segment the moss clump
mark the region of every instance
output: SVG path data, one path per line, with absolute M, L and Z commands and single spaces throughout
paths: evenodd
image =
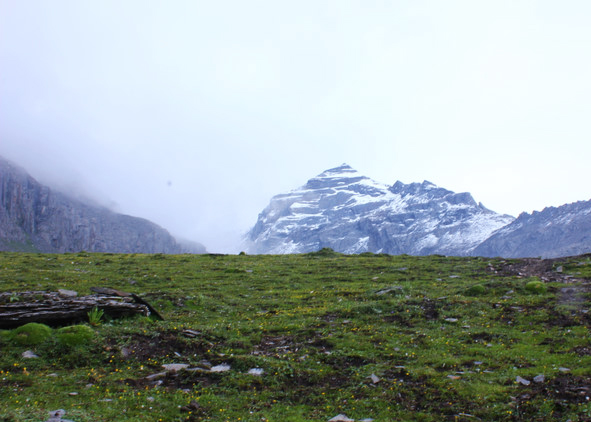
M 464 294 L 468 296 L 480 296 L 486 294 L 486 289 L 484 285 L 480 284 L 476 285 L 474 285 L 470 287 L 466 290 Z
M 10 331 L 6 330 L 0 330 L 0 343 L 4 340 L 9 341 L 11 338 L 12 333 Z
M 541 294 L 546 292 L 547 288 L 545 284 L 540 281 L 531 281 L 526 284 L 525 289 L 529 292 L 535 294 Z
M 52 330 L 50 327 L 44 324 L 36 323 L 28 323 L 11 331 L 11 340 L 20 345 L 35 345 L 43 343 L 51 336 Z
M 85 325 L 74 325 L 72 326 L 64 327 L 57 330 L 56 336 L 59 342 L 67 346 L 76 346 L 88 344 L 95 334 L 93 330 L 89 327 Z

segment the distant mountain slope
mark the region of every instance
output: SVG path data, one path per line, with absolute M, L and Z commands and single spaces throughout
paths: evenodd
M 166 230 L 147 220 L 115 213 L 105 208 L 94 206 L 69 197 L 40 184 L 21 168 L 0 157 L 0 250 L 54 252 L 72 252 L 84 250 L 91 252 L 160 253 L 202 252 L 206 250 L 188 250 L 179 244 Z
M 376 182 L 360 174 L 349 166 L 344 164 L 339 167 L 328 170 L 311 179 L 302 187 L 285 194 L 276 195 L 259 216 L 256 224 L 247 234 L 244 245 L 247 252 L 271 254 L 300 253 L 315 251 L 327 246 L 342 253 L 360 253 L 368 251 L 379 253 L 424 255 L 431 254 L 467 255 L 494 231 L 513 221 L 513 217 L 496 213 L 475 202 L 469 193 L 456 193 L 440 188 L 429 182 L 406 184 L 397 181 L 392 187 Z
M 491 257 L 495 256 L 510 257 L 538 257 L 549 258 L 571 256 L 591 252 L 591 200 L 568 204 L 558 207 L 549 207 L 539 212 L 529 213 L 522 213 L 515 221 L 492 234 L 490 238 L 485 241 L 473 251 L 474 255 Z

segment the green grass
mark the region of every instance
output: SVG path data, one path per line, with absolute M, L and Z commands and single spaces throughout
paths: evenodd
M 49 410 L 66 409 L 65 418 L 77 421 L 326 421 L 340 413 L 356 420 L 395 421 L 552 420 L 591 421 L 591 355 L 589 299 L 568 307 L 560 300 L 561 283 L 544 283 L 545 290 L 525 287 L 538 279 L 495 274 L 486 268 L 503 265 L 499 260 L 475 258 L 391 256 L 368 254 L 348 257 L 325 250 L 313 254 L 280 256 L 136 255 L 82 253 L 57 255 L 0 252 L 0 290 L 14 292 L 10 300 L 18 300 L 19 291 L 71 289 L 85 296 L 94 285 L 137 293 L 164 315 L 164 322 L 142 317 L 114 321 L 104 317 L 99 325 L 86 324 L 95 335 L 82 341 L 63 342 L 55 334 L 41 344 L 25 346 L 11 340 L 11 332 L 0 332 L 0 421 L 46 421 Z M 162 363 L 187 363 L 192 368 L 228 364 L 231 369 L 225 372 L 181 371 L 150 380 L 146 377 L 163 371 Z M 591 261 L 580 257 L 564 262 L 564 272 L 591 278 Z M 40 358 L 24 359 L 21 353 L 32 349 Z M 526 386 L 515 382 L 517 375 L 533 382 Z M 258 367 L 265 372 L 258 377 L 247 372 Z M 544 374 L 544 383 L 533 383 L 534 376 Z M 188 329 L 199 332 L 194 338 L 182 333 Z

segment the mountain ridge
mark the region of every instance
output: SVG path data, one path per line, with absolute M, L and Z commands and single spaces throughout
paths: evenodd
M 399 181 L 390 186 L 375 181 L 359 173 L 347 164 L 323 171 L 304 185 L 287 193 L 274 196 L 267 207 L 261 212 L 254 227 L 247 233 L 244 245 L 248 253 L 304 253 L 328 247 L 340 252 L 353 253 L 371 252 L 394 254 L 406 253 L 416 255 L 430 254 L 467 255 L 493 232 L 515 219 L 511 216 L 497 214 L 475 201 L 469 193 L 455 193 L 429 182 L 405 184 Z
M 531 257 L 554 258 L 579 255 L 591 251 L 591 200 L 586 201 L 579 201 L 557 207 L 547 207 L 540 211 L 535 211 L 530 214 L 525 212 L 521 213 L 512 223 L 496 231 L 474 250 L 474 254 L 493 257 L 498 256 L 506 256 L 514 258 Z
M 155 253 L 166 253 L 205 252 L 205 248 L 201 249 L 195 246 L 185 246 L 177 241 L 165 229 L 146 219 L 116 213 L 105 208 L 76 199 L 41 184 L 27 173 L 23 168 L 5 159 L 0 156 L 0 250 L 52 252 L 58 253 L 84 250 L 90 252 Z

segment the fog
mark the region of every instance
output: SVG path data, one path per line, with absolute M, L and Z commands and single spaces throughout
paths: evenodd
M 456 192 L 468 191 L 491 210 L 512 215 L 590 198 L 588 165 L 591 148 L 591 78 L 591 3 L 584 1 L 447 1 L 301 1 L 290 4 L 271 1 L 88 1 L 0 0 L 0 154 L 22 166 L 40 181 L 79 196 L 86 196 L 116 211 L 149 219 L 181 237 L 201 242 L 212 252 L 238 252 L 240 240 L 273 195 L 294 189 L 322 171 L 345 162 L 371 178 L 384 183 L 429 181 Z

